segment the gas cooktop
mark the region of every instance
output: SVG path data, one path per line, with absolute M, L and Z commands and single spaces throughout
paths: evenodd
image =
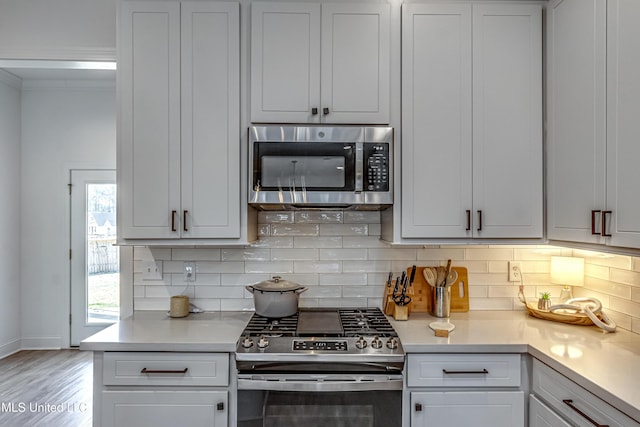
M 397 334 L 390 322 L 379 308 L 302 308 L 294 315 L 277 319 L 268 318 L 254 314 L 245 329 L 237 345 L 236 361 L 308 361 L 310 356 L 314 362 L 375 361 L 385 361 L 403 363 L 404 353 Z
M 261 336 L 270 337 L 357 337 L 362 336 L 397 337 L 396 333 L 389 321 L 379 308 L 303 308 L 292 316 L 276 319 L 268 318 L 254 314 L 243 332 L 243 336 L 257 337 Z

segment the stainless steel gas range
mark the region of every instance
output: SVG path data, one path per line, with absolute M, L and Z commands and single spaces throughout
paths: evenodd
M 238 342 L 236 352 L 237 383 L 239 392 L 238 426 L 288 426 L 293 425 L 318 426 L 330 423 L 358 426 L 378 426 L 401 425 L 401 392 L 403 384 L 404 352 L 401 342 L 387 317 L 377 308 L 306 308 L 289 317 L 278 319 L 265 318 L 254 314 Z

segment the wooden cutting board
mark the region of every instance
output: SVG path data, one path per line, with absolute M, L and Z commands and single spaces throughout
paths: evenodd
M 451 312 L 465 312 L 469 311 L 468 280 L 468 273 L 466 267 L 452 267 L 458 274 L 458 278 L 452 286 L 451 293 Z M 429 286 L 424 277 L 423 273 L 424 267 L 417 267 L 415 277 L 413 284 L 413 290 L 412 301 L 409 305 L 409 312 L 429 312 L 431 308 L 429 293 Z M 410 274 L 411 270 L 411 266 L 406 273 Z

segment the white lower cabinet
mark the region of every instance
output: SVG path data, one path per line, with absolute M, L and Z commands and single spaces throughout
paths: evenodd
M 629 417 L 615 407 L 601 399 L 563 375 L 538 360 L 534 359 L 532 366 L 532 393 L 529 399 L 529 427 L 549 426 L 556 427 L 568 426 L 591 427 L 596 426 L 619 427 L 640 427 L 640 423 Z
M 525 394 L 521 387 L 521 354 L 408 354 L 407 359 L 407 386 L 410 398 L 409 418 L 411 427 L 437 426 L 442 427 L 457 427 L 467 425 L 502 427 L 525 427 Z
M 425 427 L 429 426 L 448 427 L 456 427 L 468 425 L 500 427 L 509 427 L 524 426 L 524 393 L 520 391 L 446 391 L 442 392 L 411 392 L 411 427 Z
M 224 353 L 158 352 L 94 352 L 94 427 L 138 427 L 142 426 L 165 427 L 185 426 L 194 427 L 226 427 L 229 423 L 229 406 L 233 397 L 230 391 L 229 370 L 229 355 Z
M 572 426 L 550 408 L 538 399 L 535 395 L 531 394 L 529 400 L 529 427 L 570 427 Z
M 177 426 L 202 427 L 218 427 L 227 426 L 228 391 L 187 391 L 165 390 L 121 390 L 119 391 L 103 391 L 102 396 L 103 409 L 101 426 L 106 427 Z

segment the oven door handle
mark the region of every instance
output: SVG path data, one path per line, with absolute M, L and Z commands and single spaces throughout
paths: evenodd
M 286 361 L 282 362 L 251 364 L 249 369 L 255 373 L 259 373 L 262 371 L 267 371 L 275 369 L 280 369 L 283 371 L 290 371 L 293 366 L 304 366 L 314 362 L 303 362 Z M 348 364 L 351 367 L 361 367 L 371 371 L 371 368 L 376 369 L 376 373 L 381 374 L 384 372 L 390 372 L 399 373 L 403 371 L 403 368 L 399 366 L 391 366 L 383 363 L 367 362 L 360 362 L 354 363 L 352 362 Z M 244 362 L 245 365 L 249 362 Z
M 305 379 L 301 378 L 288 378 L 284 377 L 267 379 L 247 378 L 239 377 L 237 381 L 238 390 L 292 391 L 299 392 L 305 391 L 312 392 L 339 392 L 362 391 L 391 390 L 403 390 L 403 379 L 401 375 L 397 376 L 390 376 L 384 379 L 374 379 L 370 376 L 364 376 L 361 378 L 348 379 L 314 378 Z

